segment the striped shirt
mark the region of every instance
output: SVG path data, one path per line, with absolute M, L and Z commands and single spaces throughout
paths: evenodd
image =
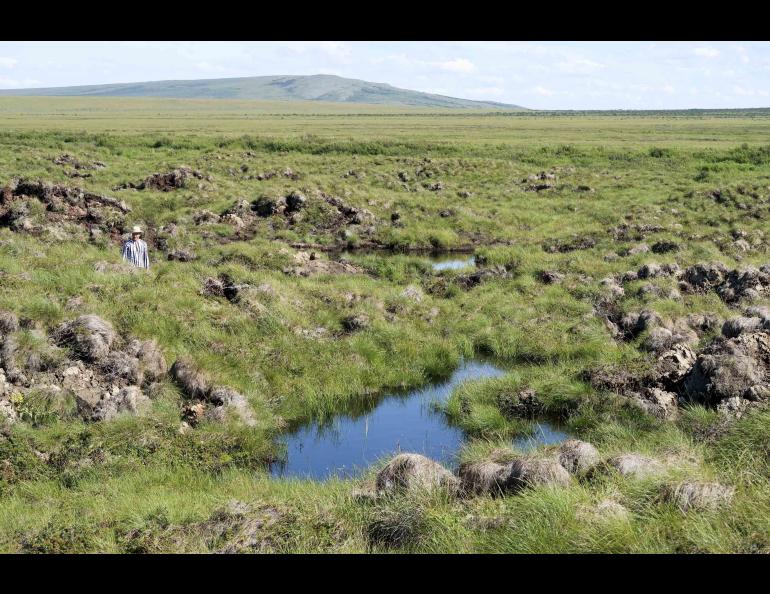
M 149 262 L 146 242 L 140 239 L 136 240 L 128 240 L 123 245 L 122 252 L 123 260 L 129 262 L 137 267 L 149 269 Z

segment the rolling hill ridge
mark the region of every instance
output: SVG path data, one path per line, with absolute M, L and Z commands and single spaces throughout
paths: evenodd
M 448 108 L 509 109 L 523 110 L 527 108 L 509 104 L 457 98 L 397 88 L 385 83 L 376 83 L 330 75 L 311 75 L 307 76 L 269 76 L 192 80 L 178 80 L 30 89 L 0 90 L 0 96 L 92 96 L 178 98 L 185 99 L 248 99 L 259 100 L 312 101 Z

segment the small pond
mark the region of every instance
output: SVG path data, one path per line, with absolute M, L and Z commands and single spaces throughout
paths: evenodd
M 474 268 L 476 262 L 475 257 L 471 254 L 455 252 L 426 252 L 409 254 L 415 257 L 423 258 L 431 263 L 431 266 L 434 271 L 451 270 L 459 270 L 467 268 Z M 337 257 L 348 258 L 357 254 L 374 254 L 384 256 L 392 252 L 368 250 L 359 250 L 355 251 L 345 251 L 337 253 Z
M 463 362 L 449 378 L 406 393 L 386 395 L 371 404 L 365 412 L 343 413 L 324 423 L 313 422 L 282 436 L 287 451 L 284 460 L 271 464 L 270 471 L 274 477 L 292 477 L 322 480 L 333 476 L 348 477 L 356 475 L 379 459 L 400 452 L 416 452 L 438 461 L 449 467 L 456 467 L 456 456 L 464 440 L 463 431 L 449 425 L 443 412 L 435 409 L 435 404 L 445 402 L 458 384 L 464 381 L 495 377 L 505 374 L 503 369 L 485 361 L 473 360 Z M 536 423 L 534 434 L 513 440 L 513 446 L 526 450 L 545 444 L 557 443 L 569 438 L 568 434 L 543 421 Z
M 433 270 L 437 271 L 446 270 L 457 270 L 475 267 L 475 256 L 464 257 L 460 257 L 456 254 L 438 254 L 429 256 Z

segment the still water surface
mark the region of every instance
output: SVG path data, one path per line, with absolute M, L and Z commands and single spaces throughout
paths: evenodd
M 282 436 L 287 450 L 285 459 L 270 466 L 271 474 L 276 477 L 292 477 L 322 480 L 332 476 L 349 477 L 357 474 L 381 458 L 401 451 L 419 453 L 444 464 L 450 468 L 456 466 L 456 456 L 464 440 L 463 431 L 449 425 L 443 412 L 435 409 L 435 404 L 445 402 L 457 385 L 464 381 L 496 377 L 505 374 L 504 370 L 486 361 L 473 360 L 463 362 L 448 379 L 406 393 L 386 395 L 372 404 L 367 412 L 341 413 L 325 423 L 312 422 Z M 544 444 L 557 443 L 569 438 L 568 434 L 541 420 L 536 425 L 533 435 L 515 439 L 512 445 L 525 450 Z

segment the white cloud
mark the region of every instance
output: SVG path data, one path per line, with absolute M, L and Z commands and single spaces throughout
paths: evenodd
M 746 64 L 750 63 L 750 60 L 746 52 L 746 51 L 745 47 L 739 45 L 734 47 L 735 50 L 738 54 L 738 56 L 742 63 Z
M 420 62 L 409 58 L 405 53 L 400 53 L 398 54 L 390 54 L 384 57 L 378 56 L 370 59 L 370 64 L 380 64 L 390 62 L 403 66 L 411 66 Z
M 218 72 L 216 73 L 226 72 L 226 68 L 221 66 L 204 61 L 202 61 L 195 64 L 196 68 L 204 72 Z
M 8 68 L 12 68 L 19 62 L 16 59 L 8 57 L 0 57 L 0 67 Z
M 455 60 L 434 63 L 440 68 L 447 71 L 468 73 L 474 71 L 476 67 L 471 61 L 463 58 L 456 58 Z
M 317 43 L 317 47 L 323 52 L 333 58 L 345 61 L 350 57 L 352 50 L 346 43 L 337 41 L 322 41 Z
M 720 51 L 716 49 L 708 47 L 698 47 L 693 50 L 693 53 L 698 56 L 705 57 L 710 57 L 708 58 L 716 57 L 720 55 Z
M 735 95 L 739 96 L 748 97 L 752 97 L 757 96 L 766 97 L 768 96 L 768 92 L 764 90 L 755 90 L 757 89 L 743 87 L 735 84 L 732 88 Z
M 370 64 L 380 64 L 389 62 L 404 68 L 410 68 L 415 67 L 424 69 L 428 68 L 432 69 L 437 68 L 450 72 L 465 73 L 473 72 L 476 68 L 475 64 L 469 60 L 464 58 L 456 58 L 452 60 L 442 61 L 427 61 L 411 57 L 404 53 L 390 54 L 384 57 L 376 57 L 370 60 Z
M 663 86 L 661 90 L 666 93 L 671 94 L 675 93 L 675 89 L 672 85 L 668 84 L 667 84 Z
M 39 80 L 26 78 L 26 79 L 19 80 L 0 76 L 0 87 L 11 88 L 24 88 L 33 86 L 41 84 Z
M 306 50 L 305 45 L 299 42 L 289 42 L 285 45 L 278 46 L 283 50 L 286 50 L 291 53 L 296 54 L 304 54 Z
M 504 95 L 504 89 L 497 87 L 480 87 L 478 88 L 473 88 L 466 91 L 469 96 L 494 97 L 499 97 Z
M 542 86 L 537 86 L 532 88 L 531 91 L 536 94 L 538 95 L 545 96 L 553 96 L 555 93 L 551 90 Z
M 603 64 L 583 58 L 570 58 L 566 60 L 558 63 L 555 65 L 560 72 L 568 74 L 591 74 L 605 67 Z

